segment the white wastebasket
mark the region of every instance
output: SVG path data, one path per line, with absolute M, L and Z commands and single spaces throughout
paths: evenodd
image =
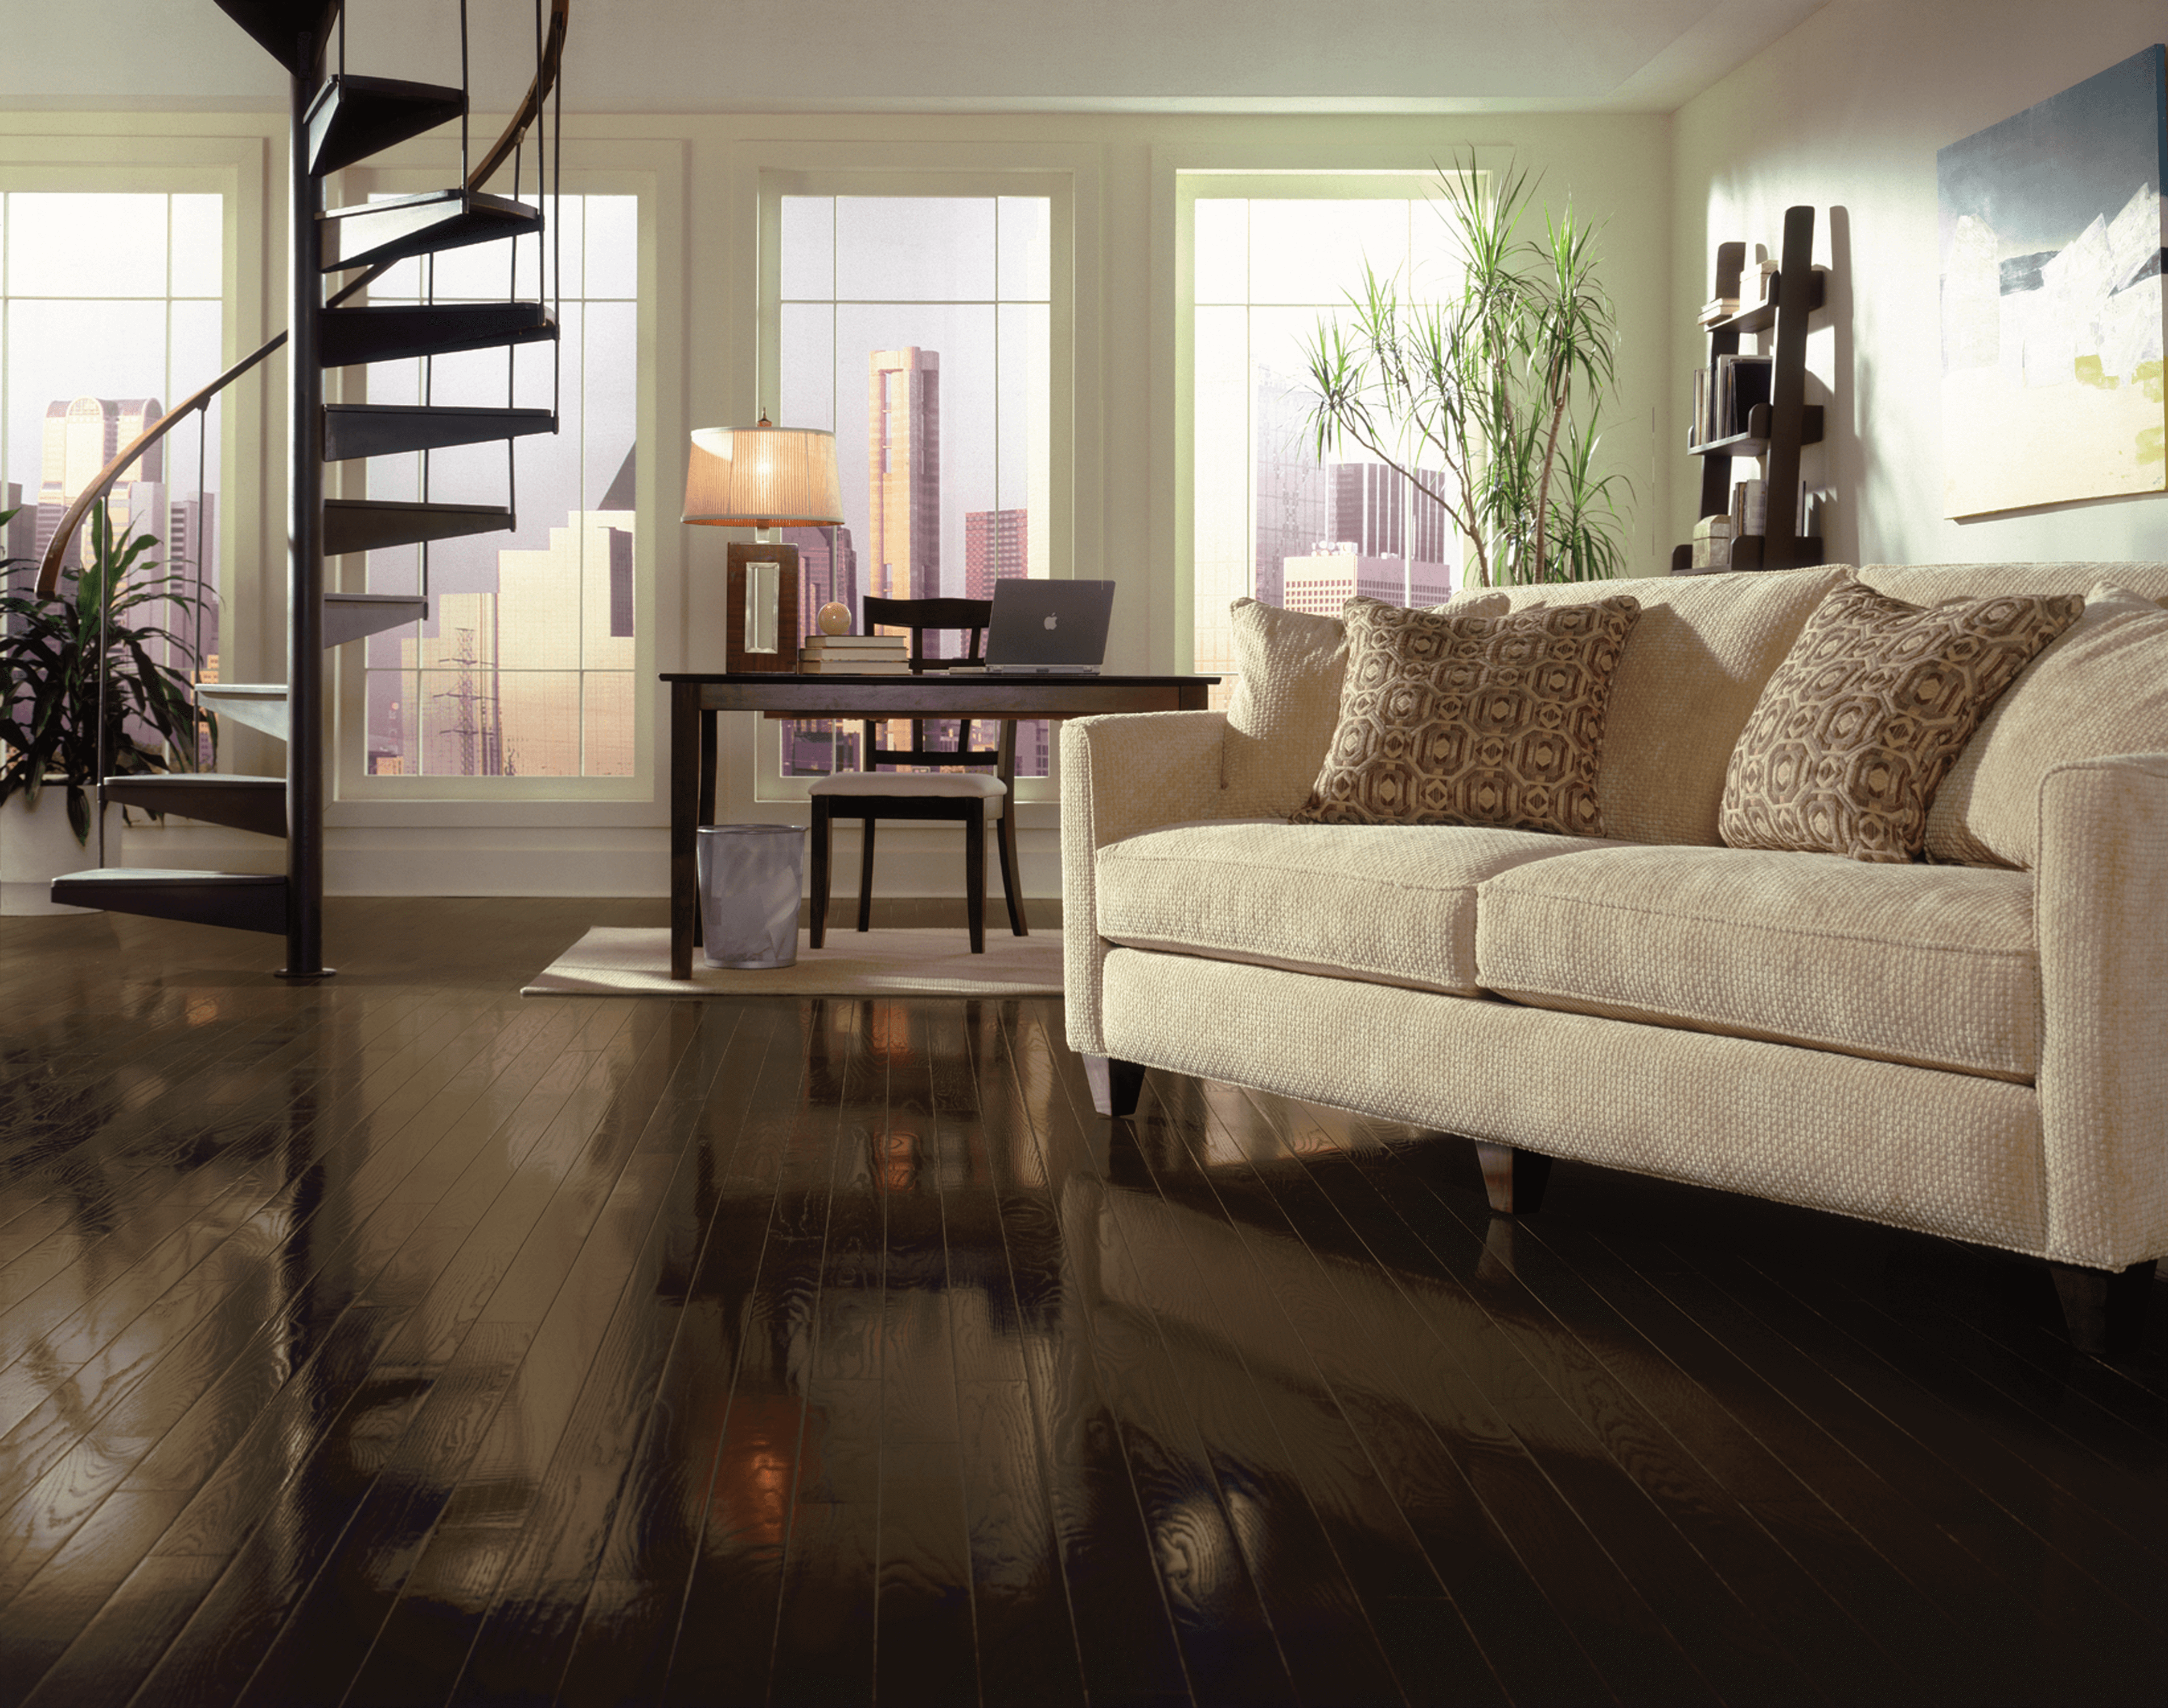
M 773 969 L 795 965 L 805 830 L 803 825 L 750 824 L 699 827 L 698 833 L 698 865 L 704 958 L 710 967 L 737 969 Z

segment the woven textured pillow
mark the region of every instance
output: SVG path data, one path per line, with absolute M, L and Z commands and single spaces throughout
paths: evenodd
M 1358 598 L 1345 606 L 1349 657 L 1333 741 L 1298 820 L 1327 823 L 1468 824 L 1590 835 L 1604 834 L 1596 791 L 1607 703 L 1621 654 L 1640 610 L 1637 600 L 1622 594 L 1595 602 L 1488 618 L 1409 610 Z
M 1930 802 L 1979 719 L 2026 664 L 2080 614 L 2080 597 L 2001 597 L 1922 607 L 1905 603 L 1855 582 L 1833 591 L 1809 618 L 1791 651 L 1765 686 L 1730 761 L 1719 828 L 1732 846 L 1836 853 L 1869 862 L 1907 862 L 1921 853 Z
M 2168 752 L 2168 609 L 2118 585 L 2102 581 L 2091 590 L 2082 615 L 2023 670 L 1983 720 L 1939 788 L 1926 821 L 1926 851 L 1930 860 L 2031 869 L 2037 860 L 2040 788 L 2048 770 L 2064 762 L 2122 754 Z
M 1228 707 L 1221 778 L 1230 816 L 1288 818 L 1303 804 L 1330 744 L 1337 720 L 1347 657 L 1346 632 L 1339 618 L 1289 611 L 1244 597 L 1230 606 L 1232 661 L 1237 681 Z

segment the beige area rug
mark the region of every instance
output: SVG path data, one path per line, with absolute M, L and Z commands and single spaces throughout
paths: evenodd
M 853 996 L 886 995 L 1013 997 L 1059 995 L 1062 989 L 1062 948 L 1060 931 L 1039 931 L 1022 939 L 988 924 L 986 953 L 974 956 L 962 929 L 828 931 L 825 947 L 813 951 L 801 930 L 796 965 L 764 972 L 710 968 L 696 947 L 691 982 L 670 979 L 667 927 L 595 927 L 522 989 L 523 995 L 725 996 Z

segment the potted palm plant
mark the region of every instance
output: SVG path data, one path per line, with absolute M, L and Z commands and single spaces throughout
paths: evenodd
M 1524 231 L 1534 192 L 1527 173 L 1509 167 L 1487 181 L 1470 162 L 1441 175 L 1440 215 L 1448 222 L 1465 267 L 1458 292 L 1441 303 L 1405 299 L 1398 278 L 1381 278 L 1367 266 L 1347 322 L 1322 320 L 1305 351 L 1315 395 L 1310 421 L 1320 459 L 1350 438 L 1444 508 L 1467 543 L 1477 586 L 1609 578 L 1623 566 L 1614 474 L 1598 474 L 1596 456 L 1600 416 L 1614 375 L 1618 332 L 1613 306 L 1597 277 L 1593 230 L 1567 208 L 1557 217 L 1544 209 L 1543 236 Z
M 0 595 L 0 839 L 8 857 L 0 865 L 5 911 L 43 910 L 44 884 L 81 863 L 94 822 L 93 803 L 99 777 L 169 770 L 172 756 L 193 749 L 200 719 L 188 687 L 194 655 L 187 641 L 157 620 L 167 611 L 191 611 L 199 602 L 181 574 L 163 572 L 146 558 L 157 542 L 147 533 L 121 540 L 101 505 L 92 511 L 92 553 L 86 567 L 64 570 L 58 595 L 45 598 L 10 590 Z M 56 788 L 64 798 L 64 814 L 40 804 Z

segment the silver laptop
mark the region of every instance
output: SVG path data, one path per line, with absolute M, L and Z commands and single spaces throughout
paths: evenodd
M 1103 660 L 1115 585 L 1112 581 L 1017 579 L 998 581 L 993 590 L 992 612 L 986 644 L 986 666 L 989 673 L 1097 674 Z

